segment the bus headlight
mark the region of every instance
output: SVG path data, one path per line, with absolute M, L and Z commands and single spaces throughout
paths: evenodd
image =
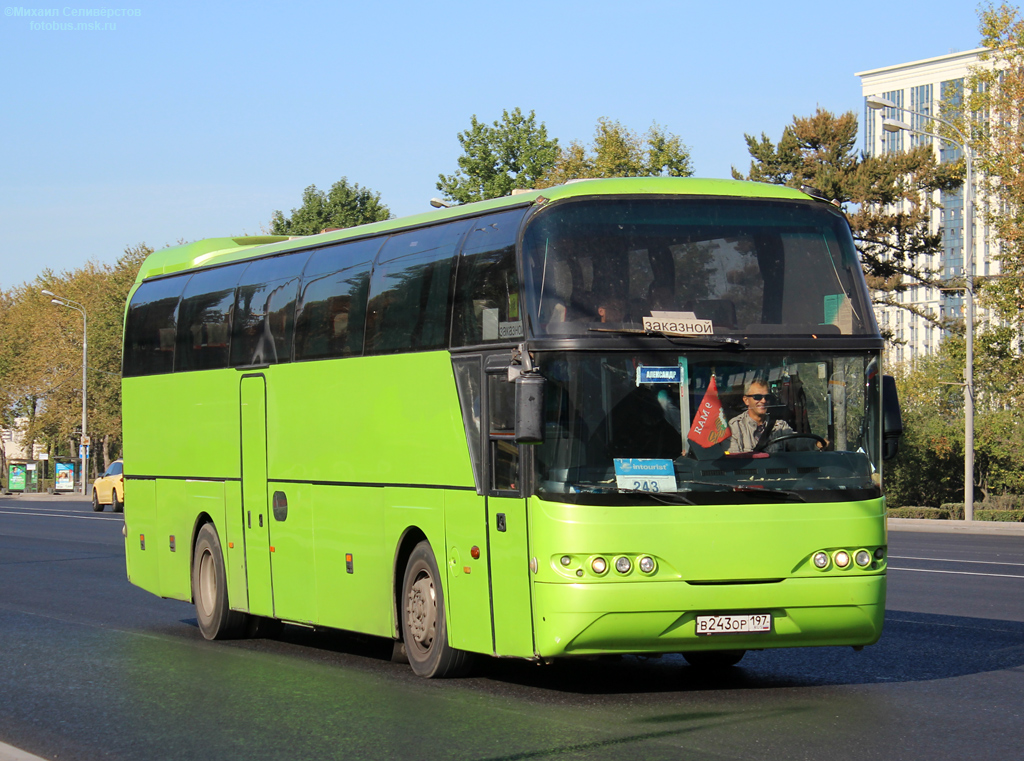
M 823 569 L 827 567 L 829 563 L 829 558 L 826 552 L 821 551 L 814 554 L 813 559 L 814 566 L 819 569 Z
M 638 562 L 638 566 L 641 571 L 646 574 L 649 574 L 653 572 L 655 568 L 655 561 L 649 556 L 642 556 Z
M 865 568 L 869 566 L 871 562 L 871 554 L 862 548 L 856 552 L 854 558 L 855 563 L 861 568 Z
M 601 557 L 597 557 L 592 560 L 591 566 L 594 573 L 598 575 L 603 575 L 607 569 L 607 563 L 605 559 Z
M 630 559 L 624 556 L 621 556 L 615 560 L 615 569 L 621 574 L 627 574 L 631 569 L 632 565 Z
M 834 561 L 837 567 L 842 568 L 848 567 L 851 561 L 849 553 L 844 550 L 839 550 L 833 557 Z

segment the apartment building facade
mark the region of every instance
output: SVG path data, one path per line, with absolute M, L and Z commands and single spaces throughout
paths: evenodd
M 940 161 L 952 161 L 961 158 L 962 149 L 946 141 L 908 131 L 888 132 L 882 129 L 883 117 L 904 121 L 920 131 L 935 131 L 929 124 L 928 116 L 942 117 L 941 104 L 957 107 L 962 103 L 970 70 L 981 63 L 979 56 L 985 49 L 978 49 L 859 72 L 864 100 L 863 121 L 864 151 L 869 155 L 902 151 L 923 144 L 933 146 Z M 932 224 L 942 233 L 942 252 L 924 264 L 939 271 L 941 279 L 955 283 L 964 277 L 964 192 L 962 188 L 952 192 L 941 192 L 933 199 L 937 204 Z M 896 306 L 878 309 L 877 316 L 880 326 L 891 331 L 899 343 L 889 355 L 898 362 L 936 351 L 944 332 L 924 318 Z M 915 286 L 898 295 L 899 301 L 942 318 L 959 318 L 963 314 L 964 300 L 963 291 L 921 286 Z M 991 256 L 996 250 L 981 216 L 976 183 L 975 202 L 973 276 L 998 274 L 998 262 Z M 909 111 L 869 108 L 868 96 L 880 96 Z

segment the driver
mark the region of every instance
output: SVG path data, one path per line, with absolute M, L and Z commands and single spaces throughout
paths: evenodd
M 770 442 L 782 436 L 796 433 L 786 421 L 773 417 L 769 417 L 768 406 L 770 395 L 767 383 L 759 379 L 754 379 L 747 385 L 743 400 L 748 409 L 728 421 L 731 432 L 731 438 L 726 445 L 726 450 L 730 452 L 745 452 L 752 451 L 767 430 Z

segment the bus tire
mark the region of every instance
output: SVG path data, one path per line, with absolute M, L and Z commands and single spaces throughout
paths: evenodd
M 736 665 L 745 655 L 746 650 L 723 650 L 721 651 L 704 651 L 682 652 L 683 656 L 690 666 L 697 669 L 709 671 L 723 669 Z
M 409 663 L 416 674 L 426 678 L 458 677 L 467 674 L 471 666 L 471 654 L 454 648 L 448 644 L 443 593 L 438 567 L 429 543 L 423 540 L 414 548 L 407 563 L 404 576 L 401 607 L 403 639 Z
M 94 512 L 100 512 L 104 510 L 104 505 L 99 503 L 97 494 L 94 488 L 92 495 L 92 508 Z
M 192 566 L 192 590 L 199 628 L 204 638 L 208 640 L 234 638 L 245 634 L 248 615 L 230 610 L 227 592 L 226 575 L 220 540 L 212 523 L 206 523 L 201 528 L 196 540 Z
M 118 498 L 117 492 L 115 488 L 112 492 L 112 503 L 111 501 L 112 512 L 117 513 L 123 512 L 123 504 Z

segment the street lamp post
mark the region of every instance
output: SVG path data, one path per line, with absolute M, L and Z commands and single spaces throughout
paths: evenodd
M 51 297 L 51 303 L 78 311 L 83 316 L 82 367 L 82 405 L 81 418 L 82 437 L 80 445 L 81 465 L 81 493 L 85 497 L 87 486 L 87 460 L 86 451 L 88 446 L 85 442 L 87 441 L 87 405 L 86 392 L 87 370 L 87 316 L 83 305 L 78 302 L 57 295 L 48 290 L 42 290 L 43 294 Z
M 882 129 L 889 132 L 908 131 L 941 139 L 960 147 L 965 157 L 966 168 L 964 202 L 965 351 L 964 388 L 965 412 L 965 460 L 964 515 L 965 521 L 973 521 L 974 503 L 973 495 L 974 483 L 974 443 L 973 334 L 974 324 L 973 279 L 974 255 L 973 229 L 974 225 L 973 190 L 973 163 L 969 142 L 961 130 L 948 121 L 899 106 L 890 100 L 877 96 L 869 96 L 866 100 L 867 106 L 874 110 L 890 108 L 946 125 L 955 132 L 959 140 L 918 129 L 900 120 L 883 117 Z

